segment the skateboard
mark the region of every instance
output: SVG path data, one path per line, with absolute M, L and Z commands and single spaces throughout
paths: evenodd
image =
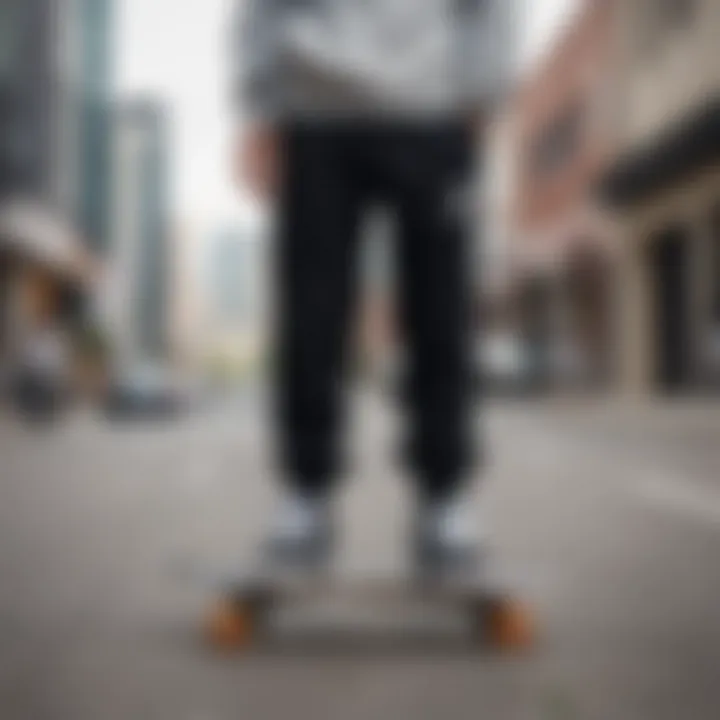
M 311 601 L 329 597 L 378 602 L 404 602 L 416 599 L 453 607 L 463 614 L 471 635 L 469 639 L 478 646 L 505 653 L 515 653 L 525 651 L 533 645 L 535 633 L 528 609 L 507 591 L 478 582 L 431 581 L 409 578 L 340 579 L 327 574 L 317 577 L 251 577 L 227 584 L 220 590 L 219 599 L 207 616 L 204 629 L 206 638 L 213 649 L 241 652 L 255 647 L 267 637 L 270 630 L 269 619 L 278 606 L 298 601 Z

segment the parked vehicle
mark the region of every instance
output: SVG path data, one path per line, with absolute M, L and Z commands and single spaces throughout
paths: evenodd
M 121 373 L 110 383 L 104 402 L 104 410 L 107 417 L 116 420 L 153 419 L 171 419 L 179 416 L 189 408 L 189 398 L 177 381 L 166 371 L 150 366 L 143 366 Z

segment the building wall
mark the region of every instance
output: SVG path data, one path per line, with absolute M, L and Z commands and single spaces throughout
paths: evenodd
M 520 243 L 539 242 L 538 238 L 556 231 L 565 219 L 586 202 L 589 191 L 608 159 L 614 140 L 609 119 L 613 104 L 612 45 L 612 16 L 614 5 L 610 0 L 587 0 L 556 45 L 520 89 L 513 107 L 517 128 L 519 169 L 517 178 L 516 235 Z
M 26 0 L 21 3 L 13 2 L 1 4 L 2 47 L 0 89 L 2 131 L 0 135 L 3 188 L 3 195 L 22 193 L 46 197 L 51 196 L 56 147 L 53 122 L 58 94 L 57 84 L 53 76 L 54 64 L 56 20 L 52 4 L 45 0 Z
M 712 262 L 713 244 L 720 241 L 714 234 L 712 224 L 713 214 L 720 205 L 720 170 L 709 168 L 653 197 L 640 206 L 626 211 L 623 217 L 622 267 L 622 282 L 618 284 L 619 306 L 622 310 L 620 346 L 621 350 L 621 390 L 627 395 L 648 394 L 659 390 L 655 374 L 656 358 L 654 350 L 657 317 L 652 298 L 653 271 L 647 260 L 648 249 L 656 238 L 667 228 L 680 228 L 685 232 L 690 256 L 687 285 L 691 294 L 686 321 L 690 326 L 690 384 L 702 382 L 707 375 L 719 371 L 708 366 L 711 337 L 716 332 L 713 303 L 713 288 L 720 284 L 720 277 Z
M 113 125 L 112 235 L 108 254 L 109 280 L 104 303 L 104 310 L 112 329 L 120 361 L 129 363 L 162 358 L 167 351 L 168 237 L 168 210 L 167 205 L 168 179 L 166 151 L 167 135 L 167 121 L 163 107 L 151 101 L 126 102 L 117 108 Z
M 204 344 L 205 360 L 243 367 L 259 358 L 267 343 L 269 298 L 268 257 L 269 248 L 266 235 L 255 228 L 244 227 L 239 223 L 230 223 L 225 227 L 212 233 L 206 242 L 203 263 L 203 276 L 204 293 L 206 298 Z
M 620 140 L 624 149 L 652 138 L 694 106 L 720 91 L 720 52 L 718 42 L 720 35 L 720 4 L 715 0 L 687 0 L 673 4 L 686 8 L 684 17 L 663 13 L 661 9 L 664 4 L 671 8 L 673 3 L 652 2 L 648 0 L 624 0 L 620 5 L 616 28 L 617 49 L 622 65 L 620 101 L 623 107 L 617 117 Z
M 663 319 L 654 294 L 658 274 L 649 259 L 653 246 L 670 228 L 681 232 L 687 256 L 685 306 L 683 316 L 689 344 L 685 388 L 703 382 L 713 371 L 710 350 L 720 324 L 714 315 L 713 296 L 720 284 L 720 269 L 713 266 L 713 245 L 720 242 L 716 236 L 712 219 L 720 204 L 720 170 L 710 163 L 680 177 L 673 178 L 662 191 L 657 191 L 616 211 L 622 230 L 621 280 L 617 285 L 620 331 L 621 388 L 627 395 L 647 395 L 662 389 L 657 370 L 659 362 L 657 341 Z M 615 123 L 621 156 L 661 146 L 670 131 L 681 126 L 679 121 L 695 114 L 720 92 L 720 4 L 715 0 L 690 0 L 673 3 L 626 0 L 620 7 L 615 28 L 616 52 L 623 70 L 618 77 L 619 110 Z
M 589 387 L 606 384 L 614 369 L 612 334 L 613 321 L 610 294 L 616 237 L 598 202 L 594 187 L 611 161 L 616 143 L 613 115 L 617 107 L 613 37 L 616 2 L 612 0 L 583 0 L 558 39 L 523 82 L 511 104 L 510 124 L 515 141 L 510 243 L 510 275 L 513 288 L 512 316 L 520 329 L 542 386 L 584 385 Z
M 487 130 L 486 152 L 481 204 L 481 234 L 478 245 L 481 290 L 491 305 L 506 295 L 511 278 L 511 252 L 516 194 L 519 190 L 516 175 L 519 170 L 519 150 L 516 140 L 517 115 L 507 112 L 502 112 L 494 118 Z
M 79 122 L 81 157 L 80 168 L 80 189 L 78 209 L 78 217 L 83 233 L 93 248 L 103 252 L 109 241 L 110 181 L 111 174 L 110 129 L 110 100 L 114 46 L 114 0 L 74 0 L 78 2 L 77 11 L 80 21 L 81 49 L 79 56 L 79 73 L 81 80 L 79 111 Z
M 73 222 L 92 248 L 101 248 L 107 235 L 108 207 L 109 154 L 107 116 L 111 86 L 112 24 L 112 0 L 25 0 L 2 4 L 0 47 L 0 173 L 5 195 L 32 196 L 50 204 Z

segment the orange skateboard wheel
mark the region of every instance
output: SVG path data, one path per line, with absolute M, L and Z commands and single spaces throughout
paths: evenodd
M 227 651 L 241 650 L 248 647 L 253 639 L 255 621 L 254 614 L 251 609 L 242 603 L 229 600 L 223 600 L 214 607 L 208 617 L 206 625 L 206 636 L 211 646 L 218 650 Z
M 530 649 L 535 639 L 535 632 L 529 611 L 519 603 L 508 599 L 500 599 L 491 603 L 486 611 L 485 625 L 489 641 L 493 647 L 501 651 L 516 652 Z

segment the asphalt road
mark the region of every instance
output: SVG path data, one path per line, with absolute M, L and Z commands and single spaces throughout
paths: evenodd
M 276 718 L 438 718 L 650 720 L 714 720 L 720 713 L 720 405 L 622 406 L 608 402 L 492 405 L 484 420 L 489 458 L 478 496 L 478 516 L 492 526 L 499 560 L 507 576 L 534 607 L 542 632 L 541 642 L 529 656 L 513 659 L 474 653 L 459 638 L 432 636 L 422 642 L 375 628 L 382 608 L 364 618 L 359 642 L 312 643 L 312 635 L 236 658 L 217 657 L 200 643 L 196 623 L 208 601 L 208 590 L 178 572 L 188 561 L 210 568 L 241 567 L 251 556 L 274 498 L 266 441 L 257 412 L 237 404 L 172 425 L 113 428 L 88 417 L 77 417 L 55 432 L 40 436 L 0 418 L 0 717 L 4 720 L 222 720 Z M 409 503 L 408 485 L 391 465 L 395 418 L 376 397 L 361 397 L 351 427 L 353 472 L 339 507 L 345 531 L 338 564 L 348 574 L 397 572 L 403 565 L 403 541 Z

